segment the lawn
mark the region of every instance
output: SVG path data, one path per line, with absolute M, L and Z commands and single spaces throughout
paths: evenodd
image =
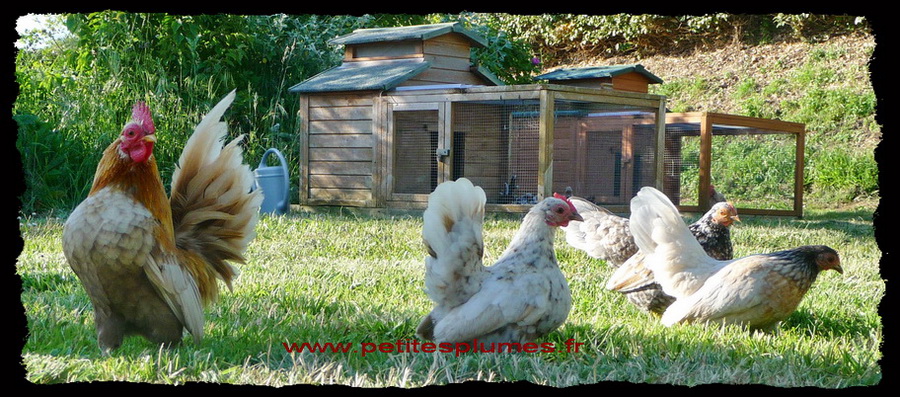
M 871 208 L 846 211 L 807 210 L 803 219 L 749 216 L 732 228 L 736 257 L 808 244 L 826 244 L 838 250 L 845 273 L 827 272 L 820 276 L 796 312 L 773 333 L 751 333 L 735 327 L 692 325 L 665 328 L 653 317 L 636 309 L 618 294 L 602 289 L 612 269 L 565 244 L 562 232 L 557 233 L 557 255 L 573 293 L 573 307 L 566 324 L 538 342 L 563 347 L 568 340 L 581 343 L 579 351 L 516 353 L 396 352 L 417 343 L 414 328 L 431 307 L 423 291 L 423 253 L 420 215 L 374 215 L 339 209 L 263 217 L 233 290 L 207 311 L 206 337 L 198 346 L 188 339 L 179 347 L 164 350 L 138 337 L 129 338 L 110 356 L 102 356 L 96 344 L 90 301 L 65 261 L 61 248 L 62 218 L 21 218 L 20 227 L 25 246 L 17 262 L 29 334 L 22 351 L 27 380 L 38 384 L 108 380 L 173 384 L 204 382 L 279 386 L 297 384 L 337 384 L 361 387 L 416 387 L 478 380 L 492 382 L 521 381 L 557 387 L 613 381 L 691 385 L 717 383 L 838 388 L 879 384 L 883 325 L 877 309 L 886 289 L 879 271 L 880 252 L 874 239 Z M 500 254 L 519 225 L 516 218 L 489 215 L 485 224 L 486 264 Z M 346 344 L 348 352 L 288 352 L 284 344 Z M 392 345 L 392 351 L 362 352 L 384 342 Z

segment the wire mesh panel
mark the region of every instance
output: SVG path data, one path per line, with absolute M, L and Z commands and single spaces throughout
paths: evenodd
M 465 177 L 484 189 L 489 204 L 532 204 L 537 202 L 537 186 L 539 142 L 539 102 L 532 100 L 498 101 L 458 102 L 453 104 L 452 130 L 454 135 L 452 152 L 453 178 Z
M 575 194 L 600 204 L 627 204 L 641 186 L 654 185 L 656 165 L 655 159 L 656 147 L 656 114 L 654 110 L 630 106 L 578 101 L 558 101 L 555 105 L 554 137 L 553 190 L 561 192 L 570 187 Z
M 394 181 L 394 193 L 421 194 L 429 194 L 436 188 L 438 180 L 438 172 L 435 152 L 438 145 L 438 110 L 417 110 L 415 111 L 398 111 L 393 113 L 394 121 L 394 159 L 393 173 Z
M 664 155 L 665 170 L 664 175 L 664 193 L 671 199 L 674 204 L 694 206 L 699 205 L 698 198 L 700 161 L 699 163 L 700 143 L 699 126 L 687 125 L 666 125 L 666 133 Z
M 792 210 L 794 205 L 794 194 L 796 151 L 796 136 L 792 134 L 776 134 L 771 131 L 725 126 L 714 125 L 712 142 L 711 183 L 718 192 L 741 207 L 772 210 Z

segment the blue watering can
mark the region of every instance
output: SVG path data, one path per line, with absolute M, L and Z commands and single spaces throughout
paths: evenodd
M 263 200 L 259 211 L 265 213 L 285 214 L 289 209 L 289 180 L 287 164 L 282 154 L 276 148 L 270 148 L 264 154 L 257 169 L 254 172 L 256 179 L 255 188 L 262 188 Z M 280 161 L 280 166 L 267 166 L 266 159 L 271 154 L 275 154 Z

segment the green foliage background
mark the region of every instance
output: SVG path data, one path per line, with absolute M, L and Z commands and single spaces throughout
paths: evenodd
M 866 21 L 848 16 L 715 14 L 698 16 L 618 15 L 589 16 L 579 15 L 442 14 L 420 15 L 179 15 L 106 11 L 97 13 L 61 15 L 55 19 L 72 34 L 56 39 L 43 30 L 23 38 L 28 43 L 46 43 L 17 51 L 16 76 L 20 91 L 12 112 L 18 127 L 17 147 L 22 157 L 27 189 L 22 198 L 22 213 L 68 212 L 85 197 L 101 153 L 129 117 L 131 104 L 140 99 L 151 103 L 160 134 L 156 152 L 164 182 L 168 182 L 178 155 L 197 121 L 215 103 L 234 88 L 239 94 L 227 116 L 232 134 L 246 134 L 246 159 L 253 169 L 266 148 L 279 147 L 289 163 L 293 190 L 299 185 L 297 96 L 286 91 L 290 86 L 339 63 L 342 50 L 326 41 L 359 28 L 460 21 L 488 39 L 488 48 L 473 50 L 473 58 L 509 84 L 530 82 L 531 76 L 575 51 L 604 54 L 671 52 L 731 41 L 758 43 L 780 40 L 815 40 L 818 36 L 867 31 Z M 848 118 L 874 121 L 874 93 L 859 94 L 828 89 L 829 74 L 812 66 L 802 77 L 816 83 L 802 100 L 778 105 L 790 114 L 767 108 L 759 95 L 766 87 L 747 86 L 746 94 L 737 98 L 747 115 L 814 123 L 837 131 L 835 135 L 853 138 L 843 121 Z M 877 167 L 872 158 L 852 151 L 819 153 L 811 147 L 809 183 L 845 191 L 843 200 L 877 191 Z M 661 88 L 668 97 L 697 89 L 696 84 L 672 83 Z M 850 172 L 831 166 L 852 164 Z

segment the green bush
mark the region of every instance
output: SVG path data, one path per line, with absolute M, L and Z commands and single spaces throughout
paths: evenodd
M 85 149 L 83 142 L 68 137 L 62 132 L 52 129 L 50 125 L 29 114 L 14 115 L 19 131 L 16 147 L 22 155 L 23 169 L 26 187 L 30 191 L 22 197 L 22 212 L 27 213 L 54 208 L 64 208 L 83 199 L 89 189 L 93 174 L 93 169 L 89 169 L 90 160 L 83 157 L 91 151 Z

